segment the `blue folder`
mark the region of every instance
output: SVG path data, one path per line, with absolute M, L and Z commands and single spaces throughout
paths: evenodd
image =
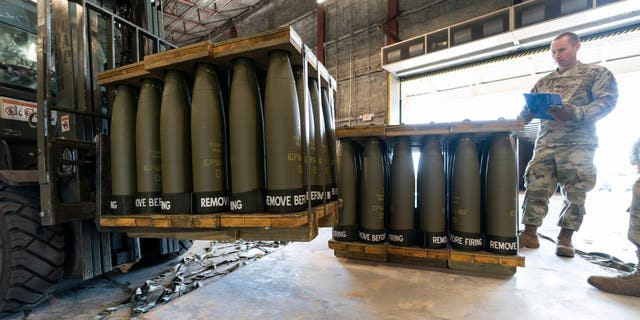
M 530 112 L 534 115 L 534 118 L 544 119 L 551 120 L 555 120 L 552 116 L 547 113 L 548 108 L 552 106 L 563 106 L 562 100 L 559 94 L 537 93 L 524 93 L 524 97 L 528 108 Z

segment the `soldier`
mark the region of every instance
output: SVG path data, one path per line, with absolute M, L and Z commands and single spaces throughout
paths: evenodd
M 558 67 L 555 71 L 540 79 L 532 89 L 532 93 L 558 93 L 562 98 L 563 106 L 550 107 L 548 112 L 555 120 L 541 120 L 533 156 L 525 171 L 525 180 L 526 190 L 523 205 L 525 230 L 520 233 L 520 247 L 539 248 L 537 231 L 548 211 L 548 201 L 559 185 L 564 198 L 564 205 L 559 217 L 558 225 L 562 228 L 558 236 L 556 251 L 557 256 L 573 257 L 575 253 L 571 240 L 573 232 L 579 229 L 585 213 L 585 203 L 586 193 L 594 187 L 596 180 L 596 171 L 593 161 L 597 140 L 595 123 L 604 117 L 615 107 L 618 96 L 617 83 L 612 73 L 604 67 L 596 65 L 586 65 L 577 60 L 577 53 L 580 48 L 580 39 L 576 34 L 568 32 L 559 35 L 551 42 L 550 50 L 553 58 Z M 534 117 L 526 105 L 518 117 L 528 123 Z
M 589 283 L 599 289 L 613 293 L 640 297 L 640 176 L 633 185 L 631 205 L 629 209 L 630 215 L 628 234 L 628 239 L 637 246 L 638 263 L 634 272 L 622 276 L 614 277 L 592 276 L 587 279 Z M 631 159 L 631 163 L 636 166 L 637 172 L 640 173 L 640 139 L 634 144 Z

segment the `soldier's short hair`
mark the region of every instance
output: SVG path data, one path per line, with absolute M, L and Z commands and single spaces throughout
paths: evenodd
M 554 41 L 560 39 L 564 37 L 567 37 L 572 46 L 574 46 L 580 43 L 580 38 L 577 34 L 570 32 L 563 32 L 554 38 Z

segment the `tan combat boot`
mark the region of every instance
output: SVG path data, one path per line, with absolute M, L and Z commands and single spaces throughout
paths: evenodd
M 533 225 L 525 225 L 525 230 L 519 233 L 519 248 L 539 248 L 540 246 L 539 240 L 537 236 L 537 226 Z
M 564 257 L 574 257 L 575 251 L 571 241 L 572 233 L 573 235 L 573 230 L 562 228 L 558 237 L 558 241 L 556 247 L 556 255 Z
M 639 264 L 636 267 L 635 271 L 629 274 L 621 275 L 616 277 L 590 276 L 588 279 L 588 283 L 601 290 L 617 294 L 640 297 L 640 249 L 638 255 Z

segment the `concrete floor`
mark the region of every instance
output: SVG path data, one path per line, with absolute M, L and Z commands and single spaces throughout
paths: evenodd
M 317 238 L 309 243 L 294 243 L 262 259 L 184 297 L 157 308 L 141 318 L 147 320 L 158 319 L 635 319 L 640 319 L 640 298 L 622 296 L 605 293 L 590 286 L 585 280 L 592 274 L 617 274 L 613 270 L 593 264 L 577 256 L 573 259 L 556 257 L 554 244 L 546 240 L 541 240 L 541 249 L 523 249 L 520 254 L 526 257 L 526 268 L 519 268 L 514 276 L 504 280 L 460 273 L 439 269 L 428 270 L 348 259 L 336 258 L 327 246 L 331 229 L 323 228 Z M 628 216 L 624 211 L 627 194 L 595 193 L 590 194 L 588 213 L 583 228 L 574 240 L 577 248 L 586 251 L 602 248 L 628 262 L 635 256 L 631 244 L 625 239 Z M 552 203 L 551 212 L 539 232 L 555 238 L 558 230 L 554 223 L 561 204 L 558 197 Z
M 293 243 L 234 272 L 153 310 L 137 319 L 156 320 L 211 319 L 526 319 L 640 319 L 640 299 L 604 293 L 587 284 L 586 279 L 591 274 L 616 275 L 617 271 L 590 263 L 580 257 L 569 259 L 555 256 L 553 242 L 541 239 L 541 249 L 524 249 L 519 253 L 526 257 L 526 268 L 519 268 L 514 276 L 504 279 L 491 278 L 439 269 L 428 270 L 388 264 L 336 258 L 327 246 L 331 229 L 323 228 L 317 238 L 309 243 Z M 28 315 L 16 314 L 4 318 L 12 320 L 46 320 L 57 319 L 130 320 L 130 305 L 125 304 L 133 289 L 176 264 L 174 260 L 146 268 L 136 268 L 125 274 L 114 272 L 83 282 L 66 280 L 48 301 L 38 306 Z M 635 262 L 635 249 L 626 238 L 628 215 L 625 211 L 630 201 L 630 192 L 604 192 L 592 191 L 587 198 L 587 213 L 581 230 L 574 237 L 574 245 L 582 251 L 597 251 L 609 253 L 627 262 Z M 562 198 L 553 197 L 550 212 L 539 232 L 554 239 L 559 229 L 555 225 Z M 107 307 L 122 306 L 108 315 L 99 316 Z M 199 248 L 199 241 L 192 250 Z

